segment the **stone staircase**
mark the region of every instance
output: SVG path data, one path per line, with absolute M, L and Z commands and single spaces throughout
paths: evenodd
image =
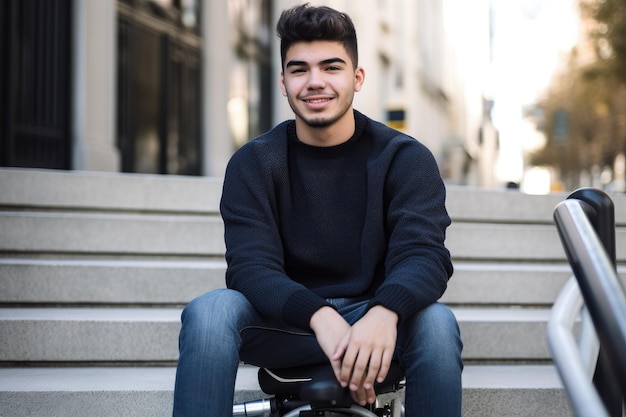
M 182 177 L 0 169 L 0 404 L 0 417 L 119 416 L 155 417 L 171 415 L 180 311 L 192 297 L 224 285 L 223 228 L 218 212 L 221 179 Z M 452 306 L 460 324 L 464 343 L 464 417 L 569 416 L 573 414 L 552 363 L 546 337 L 546 326 L 552 302 L 571 273 L 552 220 L 553 208 L 565 195 L 532 196 L 510 191 L 490 191 L 452 186 L 448 188 L 448 208 L 453 220 L 446 243 L 453 255 L 456 270 L 443 301 Z M 617 248 L 620 277 L 626 278 L 626 196 L 616 197 Z M 236 402 L 261 397 L 254 367 L 242 366 L 237 381 Z

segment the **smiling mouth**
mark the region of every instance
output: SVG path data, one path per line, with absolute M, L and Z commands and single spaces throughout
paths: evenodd
M 307 103 L 314 103 L 312 104 L 318 103 L 322 103 L 326 102 L 331 101 L 331 98 L 320 98 L 318 99 L 305 99 L 303 100 Z

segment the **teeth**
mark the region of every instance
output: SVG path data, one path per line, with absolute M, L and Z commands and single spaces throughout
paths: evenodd
M 307 102 L 312 103 L 319 103 L 328 101 L 331 99 L 314 99 L 312 100 L 306 100 Z

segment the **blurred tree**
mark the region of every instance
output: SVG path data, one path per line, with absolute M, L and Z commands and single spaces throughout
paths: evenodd
M 538 104 L 544 119 L 539 124 L 547 139 L 545 148 L 529 156 L 532 165 L 547 165 L 557 168 L 567 188 L 573 189 L 580 186 L 581 173 L 585 172 L 591 177 L 601 171 L 611 172 L 617 155 L 626 153 L 626 0 L 581 0 L 580 8 L 587 39 L 579 44 L 571 51 L 566 69 L 555 77 L 548 91 Z
M 587 19 L 590 28 L 589 32 L 590 38 L 593 41 L 597 58 L 597 64 L 589 70 L 596 70 L 601 74 L 608 75 L 619 80 L 622 84 L 626 83 L 626 0 L 581 0 L 580 4 L 582 16 Z

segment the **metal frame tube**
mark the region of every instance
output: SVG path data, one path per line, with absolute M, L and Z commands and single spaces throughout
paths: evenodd
M 582 189 L 575 192 L 555 208 L 554 217 L 561 240 L 569 262 L 573 270 L 585 304 L 591 317 L 600 342 L 600 349 L 594 382 L 598 393 L 611 416 L 622 416 L 622 404 L 626 394 L 626 347 L 626 296 L 616 273 L 614 208 L 611 200 L 604 192 L 594 189 Z M 555 360 L 559 366 L 559 372 L 565 364 L 556 358 L 560 355 L 568 356 L 572 354 L 560 352 L 555 344 Z M 561 332 L 556 326 L 550 329 L 555 335 Z M 555 313 L 564 314 L 562 308 Z M 549 337 L 556 343 L 554 336 Z

